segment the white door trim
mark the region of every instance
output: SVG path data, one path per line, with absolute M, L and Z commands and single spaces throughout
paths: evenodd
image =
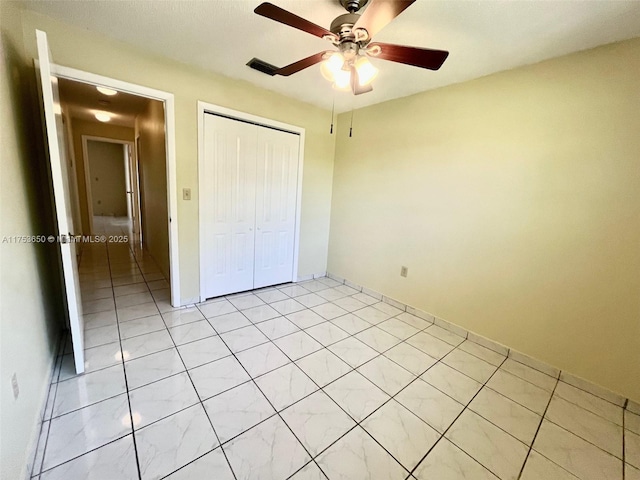
M 181 306 L 179 256 L 178 232 L 177 183 L 176 149 L 175 100 L 172 93 L 159 90 L 104 76 L 59 65 L 52 64 L 52 73 L 59 77 L 95 85 L 99 85 L 164 102 L 166 139 L 167 171 L 167 197 L 169 221 L 169 259 L 171 294 L 171 304 L 175 307 Z
M 87 210 L 89 217 L 89 222 L 90 234 L 94 236 L 93 213 L 92 199 L 91 182 L 90 184 L 91 179 L 89 175 L 90 171 L 89 164 L 87 143 L 89 140 L 133 146 L 133 142 L 124 140 L 88 135 L 81 135 L 82 145 L 82 152 L 85 176 L 86 192 Z
M 304 161 L 305 128 L 283 123 L 278 121 L 231 109 L 202 101 L 197 101 L 198 134 L 198 192 L 204 191 L 204 179 L 202 175 L 204 158 L 204 113 L 210 113 L 226 117 L 288 132 L 298 134 L 300 138 L 298 175 L 297 182 L 296 217 L 294 235 L 294 255 L 291 281 L 296 282 L 299 260 L 299 246 L 302 192 L 303 169 Z M 199 259 L 200 301 L 206 300 L 204 289 L 205 284 L 204 273 L 204 230 L 202 226 L 204 222 L 204 210 L 202 202 L 203 196 L 199 194 Z

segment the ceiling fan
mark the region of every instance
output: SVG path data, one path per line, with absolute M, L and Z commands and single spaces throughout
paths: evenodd
M 449 55 L 447 51 L 429 49 L 376 42 L 372 42 L 373 36 L 411 5 L 416 0 L 339 0 L 340 4 L 349 12 L 334 19 L 328 30 L 266 1 L 253 10 L 257 14 L 330 41 L 338 50 L 323 51 L 281 68 L 255 58 L 246 64 L 252 68 L 272 76 L 277 75 L 290 76 L 322 61 L 322 74 L 339 89 L 351 89 L 355 96 L 372 90 L 371 83 L 379 71 L 370 63 L 367 57 L 376 58 L 432 70 L 438 70 Z M 356 13 L 368 3 L 369 4 L 362 14 Z

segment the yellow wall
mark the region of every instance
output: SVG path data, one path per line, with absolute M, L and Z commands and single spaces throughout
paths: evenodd
M 136 119 L 136 138 L 139 134 L 139 152 L 138 163 L 139 167 L 142 226 L 142 234 L 144 246 L 155 260 L 165 277 L 169 280 L 169 252 L 167 190 L 165 132 L 165 116 L 163 103 L 158 101 L 150 101 L 145 110 Z
M 46 243 L 3 243 L 2 238 L 18 235 L 47 235 L 55 232 L 49 194 L 49 190 L 39 113 L 32 99 L 36 94 L 34 73 L 25 55 L 19 12 L 6 2 L 0 2 L 1 33 L 0 44 L 0 125 L 0 193 L 0 396 L 0 479 L 27 479 L 27 469 L 40 426 L 39 418 L 47 390 L 59 332 L 62 327 L 60 278 L 58 271 L 58 245 Z M 11 376 L 16 373 L 20 391 L 18 398 L 14 400 L 11 385 Z
M 134 142 L 134 129 L 128 127 L 113 125 L 97 122 L 86 121 L 72 118 L 71 122 L 73 139 L 73 148 L 76 166 L 79 203 L 82 221 L 82 233 L 86 234 L 90 234 L 90 226 L 87 205 L 85 173 L 83 157 L 82 135 L 86 135 Z
M 298 275 L 306 275 L 326 270 L 335 135 L 330 136 L 328 121 L 330 114 L 324 110 L 254 86 L 246 82 L 228 78 L 176 62 L 147 54 L 129 46 L 88 31 L 66 25 L 54 19 L 23 10 L 24 41 L 30 56 L 35 56 L 36 49 L 34 29 L 38 28 L 47 32 L 54 61 L 59 64 L 173 93 L 175 97 L 176 121 L 177 179 L 178 193 L 184 188 L 192 188 L 192 200 L 186 201 L 178 194 L 178 216 L 181 293 L 183 302 L 197 300 L 199 296 L 197 138 L 197 100 L 203 101 L 306 128 L 299 269 Z
M 348 121 L 342 115 L 337 139 L 328 271 L 457 324 L 617 392 L 640 400 L 640 80 L 640 39 L 635 39 L 358 110 L 355 114 L 354 138 L 348 138 Z M 399 276 L 402 264 L 409 268 L 408 279 Z
M 89 165 L 92 202 L 94 215 L 113 216 L 127 216 L 127 201 L 126 194 L 127 188 L 125 175 L 124 148 L 122 144 L 98 141 L 88 140 L 87 145 L 87 156 Z

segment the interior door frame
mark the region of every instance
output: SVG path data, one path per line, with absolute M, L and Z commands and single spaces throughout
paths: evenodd
M 299 262 L 299 245 L 302 198 L 302 188 L 304 157 L 305 128 L 285 123 L 259 116 L 198 100 L 197 105 L 198 137 L 198 191 L 202 192 L 205 188 L 205 182 L 202 173 L 204 166 L 204 115 L 208 113 L 240 121 L 299 135 L 299 160 L 297 180 L 296 205 L 296 211 L 294 233 L 294 247 L 293 264 L 291 281 L 296 282 Z M 200 301 L 206 301 L 204 288 L 205 282 L 204 274 L 205 268 L 203 264 L 205 258 L 204 251 L 205 246 L 203 225 L 205 208 L 202 200 L 203 196 L 198 194 L 199 220 L 199 265 Z
M 94 234 L 92 198 L 90 170 L 88 151 L 87 145 L 88 141 L 98 141 L 108 143 L 122 144 L 123 146 L 128 145 L 133 148 L 133 141 L 120 140 L 106 137 L 104 137 L 89 135 L 81 135 L 82 145 L 82 151 L 85 177 L 86 191 L 87 210 L 89 217 L 89 226 L 91 235 Z M 137 157 L 133 161 L 138 162 Z
M 171 93 L 128 82 L 56 64 L 51 65 L 52 74 L 59 77 L 98 86 L 102 86 L 163 102 L 165 117 L 165 132 L 167 189 L 169 256 L 171 303 L 172 307 L 178 307 L 190 302 L 182 302 L 180 290 L 180 281 L 177 192 L 176 139 L 175 104 L 174 95 Z

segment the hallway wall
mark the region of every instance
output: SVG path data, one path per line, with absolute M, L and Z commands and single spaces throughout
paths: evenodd
M 0 478 L 9 480 L 25 478 L 40 425 L 40 415 L 46 393 L 60 330 L 62 313 L 59 267 L 59 249 L 56 243 L 12 243 L 3 241 L 5 237 L 17 236 L 46 235 L 55 232 L 49 194 L 48 165 L 44 154 L 39 112 L 36 102 L 35 76 L 30 59 L 25 55 L 19 12 L 10 3 L 0 2 L 1 33 L 0 44 L 0 121 L 2 125 L 0 141 L 0 190 L 2 194 L 0 206 L 0 277 L 0 403 L 2 410 L 0 417 Z M 10 381 L 15 372 L 19 386 L 19 397 L 14 399 Z

